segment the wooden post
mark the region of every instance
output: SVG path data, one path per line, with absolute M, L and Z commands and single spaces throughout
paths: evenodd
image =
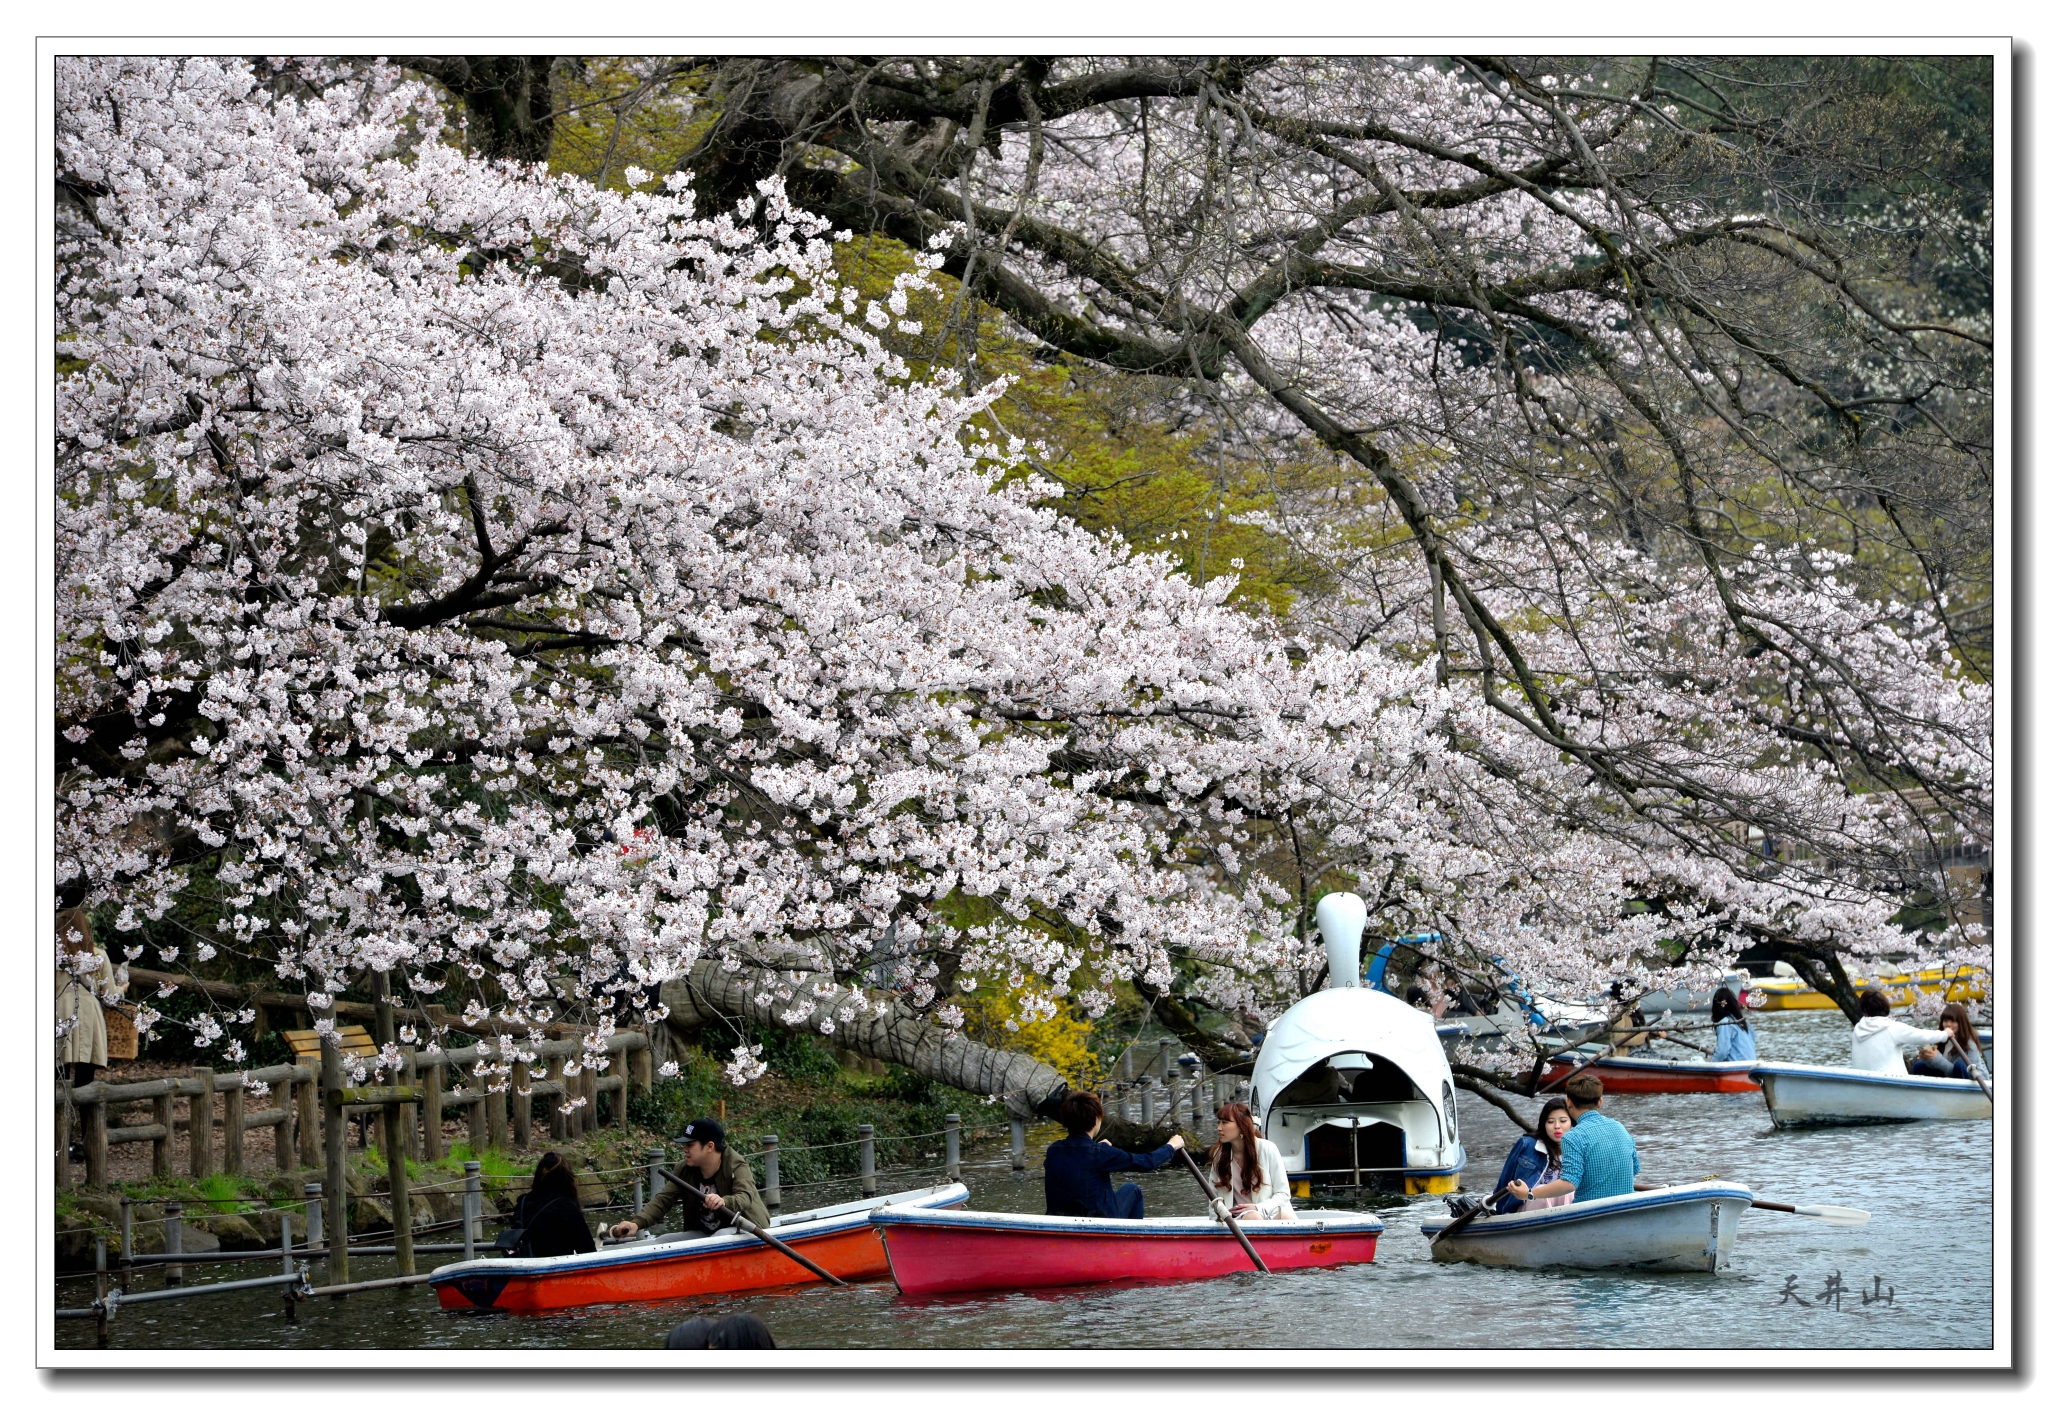
M 396 1029 L 395 1016 L 388 1000 L 390 985 L 388 972 L 374 970 L 369 974 L 374 1008 L 371 1031 L 380 1051 L 396 1043 Z M 388 1116 L 379 1117 L 380 1150 L 388 1166 L 405 1156 L 404 1143 L 398 1139 L 399 1121 Z
M 239 1176 L 243 1173 L 245 1125 L 244 1088 L 238 1074 L 229 1076 L 234 1079 L 222 1091 L 222 1119 L 224 1134 L 222 1169 L 229 1176 Z
M 71 1122 L 76 1110 L 69 1088 L 60 1086 L 58 1100 L 59 1108 L 56 1120 L 56 1166 L 55 1183 L 58 1190 L 68 1189 L 72 1182 L 69 1152 Z
M 399 1131 L 401 1144 L 405 1149 L 405 1157 L 417 1159 L 419 1148 L 418 1105 L 408 1102 L 400 1105 Z M 405 1087 L 416 1087 L 419 1082 L 414 1050 L 408 1049 L 402 1053 L 403 1062 L 398 1073 L 398 1083 Z
M 92 1101 L 81 1106 L 85 1162 L 85 1179 L 88 1186 L 96 1190 L 105 1188 L 107 1172 L 106 1108 L 104 1101 Z
M 945 1156 L 944 1173 L 948 1181 L 957 1181 L 960 1167 L 960 1141 L 961 1119 L 959 1113 L 948 1113 L 945 1117 Z
M 188 1116 L 190 1137 L 189 1158 L 189 1176 L 195 1181 L 205 1179 L 213 1174 L 214 1165 L 211 1133 L 214 1119 L 214 1074 L 210 1067 L 193 1067 L 189 1073 L 199 1083 L 201 1090 L 190 1095 Z
M 381 1109 L 385 1143 L 394 1150 L 387 1163 L 397 1276 L 410 1276 L 415 1272 L 406 1155 L 407 1148 L 401 1125 L 402 1104 L 388 1103 Z
M 430 1163 L 439 1162 L 445 1154 L 442 1126 L 442 1092 L 445 1067 L 437 1062 L 423 1070 L 421 1118 L 423 1137 L 423 1159 Z
M 641 1091 L 651 1093 L 653 1086 L 653 1060 L 651 1042 L 631 1050 L 628 1056 L 629 1071 L 632 1081 Z
M 273 1159 L 275 1169 L 280 1172 L 295 1170 L 299 1161 L 296 1154 L 297 1136 L 295 1125 L 296 1102 L 294 1096 L 295 1085 L 289 1082 L 272 1084 L 271 1097 L 273 1105 L 280 1114 L 280 1119 L 273 1127 Z
M 164 1206 L 165 1224 L 165 1253 L 169 1255 L 182 1254 L 183 1205 L 172 1201 Z M 174 1261 L 166 1264 L 164 1270 L 164 1286 L 168 1288 L 183 1285 L 183 1265 Z
M 121 1231 L 120 1250 L 121 1290 L 125 1293 L 132 1289 L 133 1226 L 133 1205 L 124 1194 L 120 1201 L 120 1227 Z
M 95 1237 L 95 1303 L 100 1306 L 96 1321 L 97 1340 L 99 1345 L 106 1346 L 110 1326 L 108 1314 L 104 1307 L 108 1294 L 105 1236 L 98 1233 Z
M 773 1133 L 762 1136 L 764 1167 L 764 1182 L 762 1190 L 764 1204 L 771 1210 L 781 1207 L 781 1191 L 779 1175 L 779 1137 Z
M 515 1060 L 512 1071 L 511 1108 L 513 1139 L 515 1145 L 523 1151 L 531 1146 L 531 1066 L 525 1060 Z
M 1013 1111 L 1010 1115 L 1009 1123 L 1010 1131 L 1010 1165 L 1013 1170 L 1025 1170 L 1025 1134 L 1026 1130 L 1024 1118 Z
M 151 1143 L 152 1177 L 158 1179 L 168 1178 L 172 1171 L 174 1104 L 174 1094 L 166 1093 L 153 1100 L 153 1120 L 165 1130 L 162 1138 Z
M 307 1182 L 304 1187 L 307 1232 L 306 1237 L 306 1248 L 309 1253 L 324 1248 L 323 1203 L 322 1199 L 323 1189 L 320 1182 Z
M 872 1124 L 859 1124 L 856 1131 L 860 1141 L 860 1170 L 862 1191 L 870 1196 L 876 1192 L 878 1183 L 875 1162 L 874 1131 Z
M 317 1099 L 314 1083 L 313 1071 L 310 1067 L 304 1070 L 306 1077 L 296 1078 L 292 1085 L 291 1093 L 295 1103 L 295 1116 L 297 1139 L 297 1159 L 302 1166 L 311 1167 L 320 1164 L 322 1153 L 322 1122 L 316 1112 Z
M 584 1106 L 579 1115 L 582 1135 L 588 1135 L 596 1131 L 598 1126 L 598 1102 L 597 1073 L 586 1052 L 580 1077 Z
M 503 1152 L 508 1149 L 509 1143 L 506 1090 L 501 1088 L 486 1090 L 484 1100 L 486 1118 L 487 1142 L 492 1150 Z
M 346 1193 L 346 1119 L 340 1099 L 342 1072 L 339 1049 L 335 1042 L 323 1037 L 320 1047 L 320 1075 L 324 1116 L 326 1217 L 331 1245 L 328 1261 L 330 1283 L 348 1282 L 347 1240 L 348 1232 Z
M 489 1143 L 489 1118 L 488 1095 L 485 1089 L 485 1081 L 477 1070 L 480 1059 L 469 1064 L 465 1075 L 466 1091 L 477 1095 L 465 1105 L 466 1110 L 465 1123 L 467 1140 L 473 1154 L 480 1154 Z
M 464 1162 L 465 1182 L 462 1217 L 465 1261 L 476 1259 L 476 1245 L 481 1209 L 481 1194 L 480 1161 L 469 1160 Z
M 1140 1098 L 1140 1123 L 1149 1127 L 1154 1122 L 1155 1116 L 1154 1096 L 1152 1079 L 1149 1074 L 1141 1076 L 1139 1080 Z
M 552 1140 L 560 1141 L 568 1139 L 570 1135 L 568 1115 L 562 1110 L 563 1104 L 570 1099 L 565 1080 L 565 1057 L 559 1054 L 549 1054 L 545 1063 L 548 1080 L 562 1087 L 563 1091 L 554 1097 L 550 1114 L 550 1136 Z

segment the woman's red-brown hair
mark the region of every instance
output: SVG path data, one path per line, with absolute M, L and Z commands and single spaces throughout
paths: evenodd
M 1982 1046 L 1966 1006 L 1956 1002 L 1949 1002 L 1943 1008 L 1937 1022 L 1953 1020 L 1958 1024 L 1956 1039 L 1957 1046 L 1966 1054 L 1973 1047 L 1981 1054 Z
M 1248 1105 L 1238 1102 L 1219 1106 L 1216 1113 L 1219 1124 L 1228 1121 L 1238 1127 L 1239 1135 L 1235 1142 L 1239 1188 L 1248 1194 L 1256 1192 L 1264 1184 L 1256 1146 L 1257 1134 Z M 1220 1175 L 1226 1145 L 1220 1138 L 1210 1151 L 1211 1169 Z M 1227 1186 L 1219 1184 L 1218 1189 L 1223 1191 Z

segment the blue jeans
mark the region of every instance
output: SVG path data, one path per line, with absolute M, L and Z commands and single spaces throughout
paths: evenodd
M 1966 1079 L 1971 1077 L 1970 1068 L 1966 1060 L 1959 1059 L 1951 1060 L 1931 1061 L 1924 1058 L 1916 1058 L 1909 1067 L 1908 1072 L 1914 1075 Z
M 1115 1218 L 1139 1220 L 1144 1219 L 1144 1200 L 1142 1188 L 1134 1183 L 1125 1183 L 1115 1189 Z

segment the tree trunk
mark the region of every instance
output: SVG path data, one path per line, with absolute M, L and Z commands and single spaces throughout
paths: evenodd
M 852 1009 L 850 988 L 830 996 L 812 993 L 822 977 L 808 977 L 793 994 L 761 1005 L 742 983 L 751 980 L 748 970 L 728 971 L 719 960 L 699 960 L 685 978 L 663 984 L 661 994 L 671 1028 L 686 1032 L 708 1024 L 737 1019 L 755 1025 L 782 1024 L 782 1013 L 803 1000 L 816 1002 L 807 1017 L 788 1027 L 823 1036 L 839 1047 L 904 1066 L 937 1082 L 978 1094 L 1001 1096 L 1033 1109 L 1067 1085 L 1060 1072 L 1024 1053 L 995 1050 L 893 1006 L 884 1014 Z M 821 1027 L 830 1020 L 829 1034 Z
M 533 162 L 547 161 L 552 140 L 551 56 L 474 56 L 434 57 L 414 56 L 397 59 L 397 63 L 433 78 L 463 100 L 468 119 L 468 135 L 472 149 L 483 156 Z
M 1146 1001 L 1162 1025 L 1179 1039 L 1186 1048 L 1197 1055 L 1211 1072 L 1251 1073 L 1256 1057 L 1254 1050 L 1236 1046 L 1201 1028 L 1193 1015 L 1167 991 L 1161 990 L 1134 976 L 1132 983 L 1139 997 Z

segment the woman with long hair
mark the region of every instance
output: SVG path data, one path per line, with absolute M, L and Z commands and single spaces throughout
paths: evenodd
M 1217 1140 L 1208 1153 L 1211 1179 L 1229 1202 L 1233 1216 L 1269 1219 L 1295 1219 L 1282 1156 L 1274 1143 L 1259 1137 L 1248 1105 L 1230 1102 L 1217 1109 Z
M 1562 1140 L 1573 1124 L 1567 1099 L 1555 1096 L 1545 1104 L 1538 1119 L 1536 1133 L 1520 1137 L 1507 1157 L 1494 1193 L 1503 1198 L 1497 1207 L 1498 1213 L 1511 1213 L 1527 1209 L 1529 1203 L 1511 1195 L 1503 1195 L 1510 1183 L 1519 1181 L 1532 1188 L 1561 1178 Z M 1576 1192 L 1548 1198 L 1548 1204 L 1568 1204 Z
M 531 1189 L 516 1202 L 509 1228 L 500 1236 L 499 1247 L 514 1257 L 552 1257 L 593 1252 L 596 1245 L 581 1211 L 575 1174 L 558 1152 L 545 1152 L 535 1169 Z
M 1716 1031 L 1716 1042 L 1712 1057 L 1716 1062 L 1751 1061 L 1757 1059 L 1757 1047 L 1754 1035 L 1747 1024 L 1742 1002 L 1735 991 L 1725 985 L 1716 988 L 1711 999 L 1711 1019 Z
M 1973 1068 L 1988 1079 L 1989 1069 L 1982 1044 L 1966 1007 L 1958 1002 L 1949 1002 L 1942 1009 L 1938 1023 L 1944 1037 L 1939 1044 L 1924 1047 L 1909 1066 L 1909 1072 L 1925 1076 L 1971 1078 Z

